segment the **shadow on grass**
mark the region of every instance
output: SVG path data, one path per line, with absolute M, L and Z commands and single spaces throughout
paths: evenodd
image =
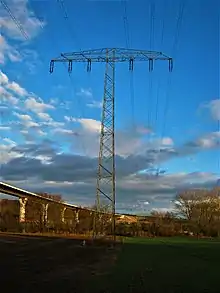
M 83 240 L 63 237 L 51 237 L 24 235 L 14 235 L 5 233 L 0 235 L 0 273 L 1 287 L 4 288 L 4 292 L 30 292 L 34 293 L 55 292 L 90 292 L 88 282 L 95 277 L 102 276 L 103 272 L 107 271 L 114 258 L 115 252 L 111 247 L 111 243 L 102 240 L 98 240 L 94 242 L 90 239 L 86 239 L 86 245 L 83 244 Z
M 35 293 L 54 292 L 67 292 L 76 293 L 80 292 L 99 293 L 124 293 L 133 292 L 140 293 L 144 292 L 155 293 L 201 293 L 206 292 L 210 293 L 219 292 L 219 274 L 218 270 L 220 259 L 220 243 L 211 241 L 202 241 L 176 238 L 142 239 L 135 238 L 126 240 L 123 246 L 118 246 L 114 249 L 110 248 L 108 244 L 102 242 L 94 244 L 88 242 L 86 246 L 82 246 L 82 241 L 77 239 L 43 238 L 17 237 L 5 236 L 0 238 L 0 273 L 1 285 L 5 292 L 31 292 Z

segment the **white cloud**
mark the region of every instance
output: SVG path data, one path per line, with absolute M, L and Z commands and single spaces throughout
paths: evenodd
M 161 145 L 166 148 L 172 145 L 173 143 L 172 139 L 168 137 L 164 138 L 161 142 L 161 139 L 155 139 L 150 142 L 143 139 L 144 135 L 151 132 L 151 130 L 143 127 L 144 128 L 138 128 L 134 130 L 130 129 L 126 131 L 121 130 L 117 130 L 115 134 L 116 140 L 116 153 L 121 156 L 126 157 L 130 155 L 136 154 L 140 154 L 145 153 L 147 149 L 156 147 L 159 149 Z M 78 147 L 80 148 L 84 147 L 84 152 L 86 148 L 86 155 L 97 156 L 99 147 L 99 143 L 101 126 L 101 121 L 89 118 L 76 118 L 69 116 L 64 116 L 64 119 L 68 122 L 75 122 L 80 124 L 80 129 L 77 129 L 77 142 L 74 141 L 74 148 Z
M 199 147 L 205 149 L 211 149 L 218 148 L 220 144 L 220 132 L 211 132 L 197 139 L 195 142 L 198 148 Z
M 20 114 L 16 112 L 14 112 L 14 115 L 20 119 L 23 126 L 27 128 L 34 127 L 39 127 L 40 125 L 36 122 L 33 121 L 31 116 L 26 114 Z
M 3 144 L 0 144 L 0 164 L 6 164 L 11 160 L 15 158 L 23 157 L 22 156 L 22 154 L 18 154 L 17 152 L 11 151 L 11 148 L 15 146 L 14 142 L 9 139 L 5 138 L 3 140 L 7 143 L 8 143 L 7 145 Z
M 56 121 L 50 120 L 52 121 L 41 122 L 41 125 L 46 126 L 57 128 L 55 127 L 61 127 L 65 125 L 63 124 L 65 123 Z
M 19 125 L 23 125 L 26 128 L 35 127 L 35 132 L 40 135 L 45 135 L 45 131 L 40 128 L 45 126 L 50 127 L 61 127 L 65 124 L 62 122 L 58 122 L 53 120 L 51 116 L 47 113 L 45 111 L 56 108 L 53 105 L 45 103 L 41 98 L 35 97 L 33 93 L 28 93 L 27 90 L 22 87 L 17 83 L 13 81 L 11 82 L 7 76 L 7 75 L 0 71 L 0 99 L 4 102 L 9 103 L 8 107 L 13 106 L 13 108 L 22 111 L 26 110 L 37 115 L 36 117 L 42 121 L 40 122 L 33 121 L 33 117 L 27 114 L 23 114 L 16 112 L 12 113 L 21 121 Z M 20 96 L 20 98 L 14 97 L 11 92 L 15 93 L 15 95 Z M 11 124 L 17 125 L 19 124 L 12 121 Z M 22 133 L 25 135 L 27 133 Z
M 208 138 L 202 138 L 198 140 L 198 142 L 202 147 L 207 148 L 212 148 L 215 144 L 216 143 L 212 140 L 214 139 Z
M 50 109 L 55 109 L 53 105 L 47 104 L 43 102 L 44 101 L 40 100 L 40 98 L 38 102 L 34 97 L 30 97 L 25 101 L 25 105 L 26 109 L 36 113 L 36 114 L 43 113 L 45 110 Z
M 4 74 L 0 69 L 0 100 L 5 101 L 3 102 L 8 102 L 13 105 L 14 105 L 18 104 L 19 100 L 16 96 L 25 97 L 23 96 L 27 95 L 27 91 L 17 83 L 13 81 L 11 82 L 10 83 L 9 79 L 6 74 Z
M 102 108 L 102 102 L 96 101 L 92 101 L 92 102 L 87 104 L 88 107 L 93 108 Z
M 173 145 L 173 141 L 170 137 L 166 137 L 162 139 L 162 145 L 169 145 L 167 146 L 172 145 Z
M 152 212 L 156 212 L 164 214 L 165 213 L 171 213 L 175 211 L 174 207 L 172 206 L 167 208 L 161 208 L 163 207 L 159 208 L 154 208 L 153 207 Z
M 78 121 L 86 131 L 95 133 L 100 132 L 101 126 L 101 122 L 97 120 L 84 118 L 80 118 L 82 119 L 76 119 L 77 123 Z
M 63 134 L 67 134 L 74 135 L 76 132 L 72 130 L 68 129 L 61 128 L 58 128 L 54 129 L 54 132 Z
M 89 97 L 90 99 L 93 95 L 92 96 L 92 91 L 89 87 L 89 89 L 81 88 L 79 92 L 78 91 L 77 95 L 82 96 Z
M 24 155 L 23 153 L 15 150 L 14 151 L 14 147 L 16 147 L 16 143 L 9 139 L 4 139 L 5 142 L 9 144 L 8 145 L 2 144 L 0 144 L 0 164 L 6 164 L 10 162 L 12 160 L 18 158 L 22 158 Z M 33 155 L 29 154 L 31 155 L 25 155 L 25 157 L 27 159 L 33 159 L 33 158 L 42 162 L 42 164 L 48 164 L 49 160 L 50 162 L 50 157 L 42 155 Z
M 69 116 L 64 116 L 64 119 L 68 122 L 75 122 L 79 123 L 82 127 L 84 131 L 92 133 L 95 133 L 100 132 L 101 126 L 101 122 L 98 120 L 87 118 L 76 118 Z
M 38 117 L 43 120 L 47 121 L 51 121 L 52 119 L 48 113 L 38 113 Z
M 61 182 L 51 181 L 45 181 L 45 184 L 54 185 L 62 187 L 64 186 L 65 187 L 67 185 L 72 185 L 76 184 L 73 182 L 65 181 Z M 83 182 L 82 183 L 83 185 Z
M 8 126 L 0 126 L 0 130 L 9 130 L 12 129 Z
M 8 59 L 13 62 L 18 62 L 22 60 L 22 58 L 18 50 L 17 50 L 8 43 L 4 37 L 0 34 L 0 64 L 5 64 L 6 60 Z M 1 28 L 1 24 L 0 26 Z
M 74 122 L 77 120 L 71 116 L 64 116 L 64 119 L 68 122 Z
M 137 154 L 144 150 L 143 147 L 143 143 L 140 136 L 136 135 L 136 133 L 131 134 L 129 131 L 119 131 L 115 133 L 116 145 L 115 149 L 116 153 L 117 154 L 123 157 L 126 157 L 133 154 Z
M 17 103 L 19 102 L 18 98 L 17 98 L 13 96 L 9 96 L 8 99 L 9 102 L 13 105 L 19 104 Z
M 3 138 L 3 141 L 7 143 L 12 146 L 15 146 L 16 144 L 16 142 L 8 138 Z
M 32 119 L 29 115 L 25 114 L 20 114 L 16 112 L 14 112 L 14 115 L 20 119 L 24 121 L 32 121 Z
M 33 127 L 39 127 L 39 124 L 37 122 L 31 121 L 25 121 L 23 124 L 24 126 L 28 128 Z
M 46 132 L 41 130 L 42 129 L 37 128 L 39 129 L 36 129 L 36 131 L 38 135 L 43 136 L 47 135 L 47 133 Z
M 28 130 L 22 130 L 19 132 L 25 135 L 29 134 L 28 133 Z
M 4 88 L 1 85 L 0 87 L 0 101 L 14 105 L 18 104 L 18 98 L 15 97 Z
M 23 88 L 17 83 L 13 81 L 12 82 L 7 84 L 6 87 L 10 90 L 14 92 L 16 94 L 20 96 L 24 96 L 27 95 L 27 91 Z
M 51 98 L 50 100 L 50 104 L 57 105 L 59 102 L 60 101 L 56 98 Z
M 143 134 L 143 135 L 152 133 L 152 129 L 148 127 L 142 126 L 138 126 L 136 130 L 137 130 L 138 133 Z
M 215 120 L 220 120 L 220 99 L 217 99 L 213 100 L 209 103 L 203 106 L 209 109 L 212 117 Z
M 71 117 L 67 116 L 64 116 L 64 119 L 68 122 L 72 121 L 71 120 Z
M 7 75 L 2 72 L 1 70 L 0 73 L 0 85 L 7 85 L 9 81 Z
M 12 112 L 17 119 L 11 121 L 6 124 L 1 126 L 1 130 L 8 130 L 12 129 L 15 132 L 19 130 L 19 133 L 24 135 L 25 141 L 27 143 L 36 139 L 35 134 L 38 137 L 47 135 L 48 131 L 44 132 L 46 127 L 49 131 L 54 128 L 59 128 L 63 127 L 65 123 L 63 122 L 54 121 L 53 118 L 45 111 L 56 108 L 53 105 L 45 103 L 41 98 L 37 97 L 32 93 L 28 93 L 28 91 L 20 86 L 18 83 L 10 81 L 6 74 L 0 71 L 0 100 L 7 104 L 2 109 L 11 109 L 11 105 L 15 111 L 16 108 L 16 112 Z M 34 120 L 35 116 L 32 115 L 33 112 L 36 116 L 37 121 Z M 14 92 L 19 98 L 13 96 Z M 31 128 L 31 130 L 28 129 Z

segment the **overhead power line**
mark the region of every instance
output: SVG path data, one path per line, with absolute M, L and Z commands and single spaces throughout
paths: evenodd
M 70 84 L 71 89 L 71 93 L 72 97 L 76 97 L 77 105 L 79 109 L 82 113 L 83 112 L 81 104 L 79 101 L 81 100 L 79 99 L 78 99 L 77 95 L 75 95 L 76 90 L 74 84 L 71 74 L 69 72 L 68 76 Z M 56 46 L 57 43 L 55 37 L 54 39 L 53 31 L 52 29 L 52 31 L 49 38 L 47 38 L 45 39 L 53 45 L 51 46 Z M 85 144 L 83 138 L 80 140 L 82 147 L 83 151 L 85 155 L 87 154 Z M 68 16 L 65 9 L 64 2 L 62 5 L 64 12 L 64 16 L 68 18 Z M 61 104 L 62 102 L 64 106 L 66 103 L 61 95 L 59 99 L 61 100 Z M 40 57 L 43 61 L 45 64 L 45 61 L 44 56 L 40 56 Z M 69 115 L 71 116 L 69 112 L 69 108 L 64 109 L 68 111 L 67 115 Z M 84 114 L 80 115 L 79 116 L 78 118 L 84 117 Z M 42 17 L 38 17 L 38 19 L 42 20 L 44 18 Z M 63 65 L 66 70 L 66 64 L 63 64 Z M 56 79 L 56 84 L 60 84 L 59 83 Z M 36 11 L 33 12 L 35 12 L 35 16 L 36 15 Z M 43 26 L 40 27 L 43 29 Z M 34 10 L 33 8 L 32 6 L 33 11 Z M 59 2 L 58 0 L 56 1 Z M 31 2 L 30 5 L 32 4 Z
M 63 14 L 63 17 L 65 21 L 66 27 L 73 44 L 74 44 L 74 47 L 78 49 L 82 52 L 82 49 L 81 44 L 76 34 L 75 33 L 72 25 L 73 21 L 70 21 L 67 8 L 64 0 L 57 0 L 57 2 Z M 79 99 L 76 96 L 77 104 L 81 112 L 81 118 L 85 117 L 85 113 L 83 108 L 81 99 Z M 75 90 L 74 82 L 71 75 L 71 72 L 68 72 L 68 77 L 70 82 L 70 86 Z M 83 139 L 81 140 L 84 153 L 87 154 L 85 144 Z M 82 54 L 84 53 L 81 53 L 83 57 L 84 57 L 86 58 L 87 57 Z M 66 65 L 64 64 L 63 64 L 64 66 Z M 90 72 L 89 70 L 88 73 Z
M 122 3 L 123 13 L 124 28 L 126 41 L 126 48 L 128 48 L 129 49 L 131 45 L 130 40 L 129 25 L 127 13 L 127 5 L 126 0 L 122 0 L 121 3 Z
M 177 53 L 179 41 L 180 32 L 181 30 L 184 12 L 186 1 L 184 0 L 180 1 L 179 12 L 177 20 L 176 31 L 174 37 L 174 41 L 172 49 L 172 55 L 175 60 L 175 58 Z M 168 111 L 169 107 L 170 94 L 172 81 L 171 76 L 170 74 L 168 77 L 167 88 L 167 90 L 165 100 L 164 117 L 163 121 L 162 133 L 162 137 L 164 136 L 166 128 L 167 116 Z
M 5 2 L 6 1 L 0 0 L 0 2 L 5 10 L 6 10 L 12 20 L 15 24 L 16 26 L 19 30 L 26 40 L 29 40 L 29 37 L 25 30 L 24 31 L 23 27 L 16 17 L 14 16 L 11 10 Z
M 64 18 L 67 29 L 70 36 L 75 47 L 81 51 L 82 51 L 81 45 L 78 38 L 73 29 L 71 23 L 72 25 L 72 20 L 71 22 L 66 8 L 65 0 L 57 0 L 57 4 L 58 3 L 61 10 L 63 14 L 63 18 Z
M 149 9 L 150 13 L 150 27 L 149 42 L 150 50 L 153 50 L 154 46 L 154 30 L 155 12 L 155 5 L 153 1 L 151 0 L 150 3 Z M 153 81 L 153 77 L 151 73 L 150 72 L 149 79 L 148 97 L 148 115 L 147 119 L 148 127 L 152 127 L 151 114 L 152 116 L 152 99 Z
M 161 81 L 159 80 L 157 87 L 156 99 L 156 103 L 155 120 L 155 124 L 154 122 L 155 127 L 156 127 L 158 119 L 159 104 L 159 100 L 160 90 Z M 160 45 L 161 49 L 163 46 L 164 35 L 165 25 L 165 21 L 163 17 L 162 19 L 162 26 L 161 30 Z M 166 6 L 166 5 L 164 2 L 163 13 L 164 13 Z
M 160 80 L 158 86 L 157 84 L 157 89 L 156 104 L 155 120 L 155 125 L 157 125 L 158 113 L 159 103 L 160 87 Z M 162 49 L 163 45 L 164 35 L 165 24 L 164 17 L 162 20 L 161 36 L 160 42 L 160 46 Z M 167 5 L 164 5 L 164 10 L 166 6 Z
M 155 3 L 151 0 L 150 3 L 150 50 L 153 50 L 154 48 L 154 31 L 155 15 Z
M 186 5 L 186 0 L 180 0 L 176 25 L 176 27 L 173 44 L 171 52 L 174 59 L 176 58 L 178 48 L 180 33 L 182 25 L 184 13 Z M 162 122 L 163 120 L 161 136 L 161 142 L 165 134 L 167 123 L 167 113 L 168 115 L 170 97 L 172 82 L 172 76 L 169 74 L 167 82 L 167 86 L 165 98 L 165 104 L 163 116 Z M 161 146 L 160 145 L 159 153 L 160 155 L 161 150 Z M 158 166 L 158 171 L 160 167 L 160 163 Z M 162 33 L 162 38 L 164 38 L 163 34 Z
M 123 19 L 125 36 L 126 48 L 129 49 L 130 49 L 131 45 L 130 36 L 129 26 L 129 22 L 127 12 L 127 2 L 126 0 L 122 0 L 121 2 L 123 10 Z M 130 100 L 131 106 L 132 124 L 133 128 L 136 129 L 135 120 L 135 98 L 134 85 L 134 81 L 133 70 L 131 70 L 130 73 L 129 81 L 130 85 Z

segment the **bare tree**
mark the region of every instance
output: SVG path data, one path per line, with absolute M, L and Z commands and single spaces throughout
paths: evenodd
M 177 195 L 175 203 L 176 210 L 178 215 L 188 220 L 191 220 L 196 213 L 197 215 L 198 209 L 198 204 L 205 199 L 207 195 L 207 191 L 205 190 L 187 190 L 189 191 L 185 191 Z
M 216 226 L 219 222 L 220 216 L 220 204 L 219 193 L 214 189 L 210 191 L 206 190 L 190 190 L 177 195 L 176 202 L 176 208 L 178 215 L 188 220 L 191 227 L 197 235 L 201 234 L 205 235 L 210 234 L 213 229 L 214 225 Z

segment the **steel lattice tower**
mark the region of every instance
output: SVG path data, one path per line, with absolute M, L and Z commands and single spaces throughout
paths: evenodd
M 99 163 L 98 161 L 97 187 L 96 190 L 96 211 L 93 230 L 95 235 L 97 235 L 99 231 L 98 230 L 97 223 L 99 219 L 100 205 L 100 196 L 101 194 L 110 201 L 111 207 L 111 213 L 112 235 L 114 235 L 115 227 L 115 161 L 115 141 L 114 137 L 115 123 L 114 109 L 115 75 L 115 50 L 110 50 L 106 49 L 106 65 L 104 83 L 104 92 L 103 101 L 102 118 L 100 138 Z
M 101 49 L 84 51 L 60 54 L 61 56 L 50 61 L 50 73 L 52 73 L 54 69 L 54 62 L 68 62 L 68 69 L 69 73 L 72 72 L 72 68 L 73 62 L 87 62 L 87 71 L 91 71 L 91 64 L 95 62 L 101 62 L 106 64 L 104 83 L 104 90 L 100 141 L 100 146 L 98 162 L 97 187 L 96 190 L 96 211 L 95 213 L 93 231 L 96 236 L 98 233 L 97 223 L 100 215 L 100 196 L 102 195 L 110 202 L 111 208 L 111 233 L 115 239 L 115 192 L 115 127 L 115 62 L 129 62 L 129 70 L 133 71 L 134 63 L 136 61 L 147 61 L 149 64 L 149 71 L 153 71 L 153 65 L 155 60 L 167 60 L 169 63 L 169 71 L 172 71 L 173 63 L 172 58 L 166 55 L 161 52 L 141 50 L 117 48 L 103 48 Z

